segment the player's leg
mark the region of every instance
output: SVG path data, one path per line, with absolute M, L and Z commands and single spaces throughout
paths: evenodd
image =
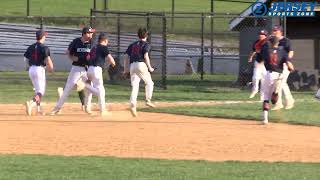
M 130 66 L 130 75 L 132 90 L 130 98 L 130 108 L 131 112 L 134 117 L 137 116 L 136 108 L 137 106 L 137 98 L 139 90 L 139 84 L 141 79 L 140 78 L 137 74 L 138 72 L 138 64 L 140 63 L 132 63 Z
M 265 98 L 264 97 L 264 89 L 263 91 L 264 86 L 263 86 L 266 76 L 267 72 L 265 67 L 266 66 L 262 65 L 261 77 L 260 84 L 260 101 L 261 101 L 263 102 Z
M 61 96 L 56 104 L 56 105 L 52 112 L 50 113 L 53 115 L 57 114 L 59 112 L 65 101 L 69 95 L 70 91 L 73 89 L 77 82 L 81 77 L 81 68 L 76 66 L 72 66 L 71 70 L 68 76 L 67 83 L 66 81 L 65 87 Z
M 86 88 L 84 89 L 85 95 L 85 102 L 84 100 L 85 108 L 85 112 L 89 114 L 91 114 L 92 113 L 91 108 L 92 96 L 92 92 L 90 91 Z M 84 87 L 86 87 L 86 85 L 90 87 L 92 87 L 92 83 L 93 82 L 89 81 L 87 74 L 87 71 L 82 71 L 81 74 L 81 79 L 80 77 L 79 81 L 85 82 Z
M 252 90 L 250 95 L 249 98 L 253 98 L 258 92 L 259 88 L 259 74 L 261 70 L 259 69 L 261 69 L 257 62 L 254 63 L 254 68 L 252 80 Z
M 294 107 L 294 99 L 291 93 L 290 89 L 288 85 L 287 80 L 290 74 L 290 72 L 286 66 L 285 67 L 283 73 L 282 90 L 283 96 L 284 94 L 285 104 L 285 109 L 290 109 Z
M 100 110 L 100 112 L 102 116 L 111 114 L 106 110 L 105 94 L 105 90 L 103 82 L 102 69 L 103 68 L 97 67 L 95 69 L 95 76 L 93 82 L 93 86 L 97 89 L 99 93 L 98 98 Z
M 45 69 L 43 67 L 39 67 L 39 71 L 38 69 L 37 73 L 39 88 L 38 92 L 39 96 L 39 101 L 37 101 L 37 113 L 44 113 L 41 110 L 41 99 L 43 95 L 44 97 L 46 86 L 46 78 Z
M 316 99 L 320 100 L 320 88 L 319 88 L 315 96 Z
M 271 72 L 267 72 L 264 78 L 262 85 L 262 91 L 264 98 L 262 106 L 263 118 L 263 124 L 267 124 L 268 122 L 268 115 L 270 107 L 269 100 L 270 102 L 270 97 L 272 86 Z
M 152 78 L 150 72 L 149 72 L 147 67 L 145 63 L 139 63 L 139 70 L 137 74 L 144 82 L 145 84 L 145 91 L 146 105 L 150 107 L 155 107 L 155 105 L 151 102 L 153 93 L 154 83 L 152 80 Z

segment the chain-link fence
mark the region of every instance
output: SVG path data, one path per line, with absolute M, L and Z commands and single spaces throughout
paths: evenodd
M 182 75 L 174 77 L 183 84 L 184 74 L 192 74 L 200 80 L 206 80 L 206 74 L 231 74 L 238 77 L 236 82 L 240 85 L 245 85 L 251 80 L 252 70 L 252 66 L 248 65 L 247 60 L 253 43 L 257 38 L 258 31 L 263 28 L 268 28 L 270 19 L 266 18 L 261 18 L 239 17 L 239 15 L 203 13 L 180 13 L 176 12 L 173 18 L 173 14 L 162 12 L 143 12 L 133 11 L 129 12 L 119 11 L 92 11 L 90 17 L 0 17 L 0 58 L 4 54 L 20 54 L 24 52 L 28 45 L 34 42 L 34 33 L 37 29 L 42 28 L 49 32 L 46 43 L 57 58 L 57 70 L 69 71 L 69 61 L 62 59 L 66 59 L 65 52 L 70 42 L 75 38 L 81 36 L 81 30 L 83 26 L 90 25 L 97 29 L 98 33 L 103 32 L 107 32 L 109 36 L 109 44 L 112 54 L 121 65 L 122 63 L 122 56 L 129 44 L 137 40 L 137 29 L 140 27 L 147 27 L 150 31 L 150 35 L 148 39 L 152 46 L 151 57 L 153 66 L 157 68 L 155 73 L 161 75 L 161 86 L 165 89 L 167 86 L 167 81 L 168 75 Z M 15 64 L 10 68 L 14 69 Z

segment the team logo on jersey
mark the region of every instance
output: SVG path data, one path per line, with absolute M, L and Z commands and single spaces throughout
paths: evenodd
M 90 48 L 77 48 L 77 52 L 85 52 L 90 53 Z
M 269 6 L 268 8 L 264 1 L 260 0 L 258 0 L 251 6 L 252 14 L 255 16 L 274 16 L 281 17 L 285 16 L 298 17 L 310 17 L 315 16 L 315 9 L 318 5 L 317 2 L 298 1 L 288 2 L 279 1 L 275 1 L 270 4 L 270 8 Z

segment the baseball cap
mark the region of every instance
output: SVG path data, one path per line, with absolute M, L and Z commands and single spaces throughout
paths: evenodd
M 36 39 L 40 40 L 43 36 L 47 36 L 49 34 L 43 30 L 39 30 L 37 31 L 36 32 Z
M 269 33 L 265 30 L 261 30 L 260 32 L 259 30 L 259 35 L 263 35 L 267 36 L 268 34 Z
M 92 33 L 96 32 L 96 30 L 90 27 L 84 27 L 82 30 L 82 32 L 83 34 L 88 33 Z
M 98 38 L 99 41 L 102 40 L 108 39 L 108 37 L 106 33 L 101 33 Z
M 277 25 L 273 27 L 272 31 L 282 31 L 282 27 Z

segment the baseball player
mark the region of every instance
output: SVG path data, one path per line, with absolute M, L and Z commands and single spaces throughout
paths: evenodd
M 294 99 L 290 91 L 289 87 L 287 83 L 287 80 L 289 76 L 290 72 L 285 63 L 283 73 L 282 87 L 281 85 L 282 91 L 279 92 L 279 100 L 275 106 L 272 110 L 279 110 L 283 108 L 284 107 L 282 103 L 282 93 L 284 94 L 285 102 L 285 109 L 290 109 L 294 107 Z M 281 26 L 274 26 L 272 30 L 272 35 L 278 37 L 279 39 L 279 46 L 283 47 L 284 51 L 288 54 L 288 58 L 291 60 L 293 58 L 294 52 L 291 43 L 290 39 L 287 38 L 283 36 L 283 31 Z
M 137 115 L 136 106 L 137 108 L 137 99 L 139 88 L 139 84 L 141 79 L 144 81 L 145 85 L 146 101 L 146 105 L 153 108 L 156 106 L 151 102 L 154 84 L 151 77 L 151 73 L 155 70 L 151 65 L 150 61 L 149 54 L 151 48 L 149 43 L 146 41 L 148 36 L 148 31 L 144 28 L 139 28 L 137 33 L 139 40 L 129 45 L 126 51 L 124 58 L 124 74 L 129 73 L 129 62 L 130 64 L 130 75 L 132 90 L 130 100 L 130 109 L 133 116 L 136 117 Z
M 107 45 L 108 43 L 108 38 L 106 34 L 105 33 L 101 33 L 98 38 L 98 44 L 90 50 L 90 59 L 88 63 L 89 68 L 87 72 L 88 78 L 92 83 L 92 87 L 91 84 L 85 84 L 86 89 L 90 91 L 92 93 L 96 95 L 97 95 L 99 103 L 101 116 L 109 114 L 108 113 L 105 108 L 105 89 L 103 83 L 103 79 L 102 72 L 105 66 L 105 61 L 108 60 L 110 64 L 114 67 L 116 65 L 114 59 L 110 53 Z
M 266 72 L 265 66 L 260 53 L 262 46 L 267 42 L 267 38 L 268 34 L 266 30 L 261 30 L 258 35 L 259 36 L 258 40 L 255 41 L 252 48 L 252 51 L 249 56 L 248 61 L 250 64 L 252 61 L 254 56 L 256 55 L 255 61 L 254 64 L 254 69 L 253 73 L 252 82 L 253 86 L 252 87 L 252 91 L 249 98 L 253 98 L 258 92 L 259 90 L 259 86 L 260 80 L 262 85 L 263 78 Z M 260 93 L 261 95 L 260 99 L 263 100 L 263 93 Z
M 272 100 L 272 103 L 276 103 L 277 99 L 277 95 L 281 92 L 282 81 L 284 81 L 284 73 L 283 73 L 285 64 L 290 70 L 294 69 L 292 64 L 283 46 L 279 46 L 279 42 L 280 40 L 278 37 L 274 36 L 270 38 L 270 42 L 263 47 L 261 54 L 264 61 L 267 72 L 264 79 L 263 84 L 264 101 L 263 102 L 263 124 L 267 124 L 268 122 L 268 112 L 270 108 L 269 101 Z
M 50 55 L 50 51 L 48 47 L 44 45 L 44 44 L 47 34 L 44 30 L 40 30 L 36 32 L 36 43 L 33 44 L 29 46 L 24 54 L 25 59 L 28 61 L 29 67 L 29 76 L 32 82 L 35 92 L 35 94 L 31 100 L 27 101 L 25 105 L 26 107 L 26 111 L 29 116 L 30 114 L 31 116 L 33 107 L 37 106 L 37 112 L 41 114 L 40 102 L 41 104 L 41 99 L 45 92 L 46 83 L 45 66 L 49 72 L 53 72 L 53 64 Z
M 88 80 L 87 76 L 86 67 L 88 65 L 88 61 L 90 58 L 91 42 L 93 34 L 96 30 L 90 27 L 84 27 L 82 30 L 82 37 L 77 38 L 72 41 L 69 45 L 67 52 L 69 58 L 72 62 L 72 67 L 70 72 L 62 94 L 57 103 L 54 109 L 52 110 L 51 115 L 55 115 L 55 114 L 59 113 L 64 103 L 70 92 L 76 85 L 79 82 Z M 85 104 L 85 110 L 87 113 L 91 113 L 91 106 L 86 102 L 91 102 L 92 94 L 90 96 L 90 94 L 85 98 L 87 98 L 84 103 Z

